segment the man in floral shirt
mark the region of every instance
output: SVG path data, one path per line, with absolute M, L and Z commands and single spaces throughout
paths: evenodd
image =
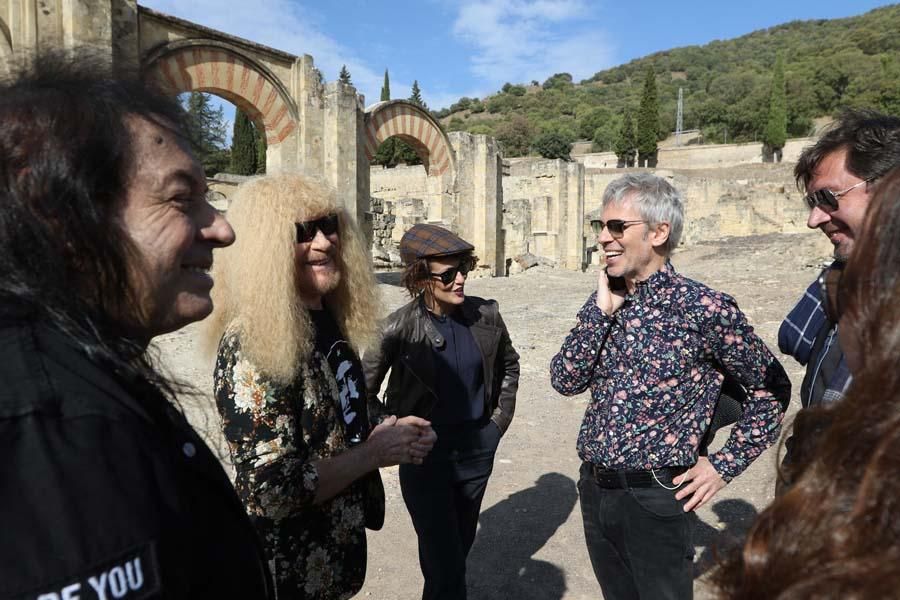
M 599 274 L 598 287 L 578 313 L 577 322 L 551 363 L 551 383 L 560 394 L 573 395 L 590 389 L 591 397 L 576 445 L 583 462 L 579 487 L 586 540 L 592 564 L 606 600 L 642 598 L 692 598 L 693 531 L 688 513 L 702 506 L 777 439 L 784 410 L 790 398 L 790 383 L 782 367 L 754 332 L 732 298 L 680 275 L 668 260 L 678 243 L 683 225 L 683 204 L 679 192 L 662 178 L 639 172 L 613 181 L 603 195 L 602 220 L 597 223 L 598 244 L 604 248 L 607 268 Z M 698 446 L 710 424 L 725 370 L 748 391 L 743 413 L 723 448 L 707 457 L 698 457 Z

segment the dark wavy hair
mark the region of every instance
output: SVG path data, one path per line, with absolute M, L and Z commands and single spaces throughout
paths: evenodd
M 812 146 L 805 149 L 799 158 L 794 170 L 795 177 L 798 188 L 806 189 L 813 178 L 816 168 L 825 157 L 833 152 L 843 149 L 847 150 L 846 166 L 849 172 L 862 180 L 875 179 L 883 176 L 894 167 L 900 166 L 900 118 L 883 114 L 867 109 L 849 109 L 843 112 L 827 132 Z
M 128 333 L 127 316 L 136 314 L 138 303 L 130 284 L 129 270 L 138 253 L 119 218 L 132 172 L 137 168 L 133 138 L 126 121 L 133 117 L 143 118 L 182 133 L 184 129 L 184 113 L 177 101 L 147 87 L 136 74 L 113 69 L 108 61 L 80 49 L 70 54 L 43 53 L 14 65 L 12 77 L 0 82 L 0 300 L 0 316 L 26 314 L 63 332 L 92 359 L 105 361 L 126 376 L 141 375 L 168 391 L 165 380 L 152 368 L 143 348 L 147 340 L 138 340 Z
M 876 186 L 862 236 L 842 275 L 839 296 L 846 318 L 841 320 L 841 339 L 851 341 L 865 356 L 844 399 L 831 408 L 800 412 L 795 427 L 821 431 L 810 453 L 800 457 L 800 475 L 793 487 L 763 512 L 751 530 L 743 550 L 727 558 L 712 577 L 726 599 L 884 598 L 895 597 L 900 586 L 900 455 L 900 237 L 900 169 L 893 170 Z

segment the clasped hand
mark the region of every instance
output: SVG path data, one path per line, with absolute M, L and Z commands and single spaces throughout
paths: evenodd
M 437 436 L 429 421 L 415 416 L 407 416 L 399 419 L 393 415 L 386 418 L 372 430 L 367 441 L 378 468 L 404 463 L 421 464 L 436 442 Z

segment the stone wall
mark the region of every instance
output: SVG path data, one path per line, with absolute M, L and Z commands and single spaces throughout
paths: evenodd
M 755 142 L 739 144 L 715 144 L 699 146 L 659 147 L 657 168 L 666 169 L 697 169 L 720 168 L 748 164 L 762 163 L 762 143 Z M 574 160 L 583 164 L 588 169 L 616 168 L 618 160 L 614 152 L 606 152 L 578 155 L 573 155 Z M 795 162 L 804 148 L 815 143 L 816 138 L 796 138 L 788 140 L 783 150 L 782 162 Z
M 798 233 L 808 231 L 806 224 L 808 213 L 801 194 L 795 186 L 792 170 L 794 165 L 782 163 L 742 165 L 727 169 L 685 170 L 656 169 L 656 174 L 667 178 L 684 195 L 686 219 L 682 242 L 687 245 L 734 236 L 758 235 L 772 233 Z M 588 169 L 585 178 L 585 212 L 584 235 L 592 239 L 589 223 L 590 213 L 600 209 L 603 192 L 609 182 L 623 174 L 625 169 L 610 169 L 602 170 Z M 827 240 L 822 236 L 823 250 L 827 252 Z
M 584 210 L 584 167 L 578 163 L 555 160 L 532 160 L 510 163 L 507 175 L 503 177 L 504 216 L 503 220 L 506 256 L 513 257 L 523 253 L 528 253 L 551 260 L 559 267 L 570 269 L 581 269 L 584 249 L 582 226 Z

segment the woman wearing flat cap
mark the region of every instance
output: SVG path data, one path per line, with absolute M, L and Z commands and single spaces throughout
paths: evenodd
M 466 599 L 465 560 L 474 540 L 480 507 L 491 471 L 497 446 L 513 417 L 519 373 L 519 357 L 513 347 L 496 302 L 464 295 L 466 276 L 478 262 L 472 245 L 442 227 L 419 223 L 406 232 L 400 243 L 400 255 L 406 266 L 403 281 L 413 300 L 386 318 L 380 345 L 367 353 L 363 360 L 368 392 L 374 400 L 387 373 L 391 371 L 383 401 L 390 413 L 400 416 L 415 415 L 430 420 L 438 438 L 434 448 L 421 465 L 400 465 L 399 475 L 403 496 L 418 536 L 420 564 L 424 578 L 423 600 Z

